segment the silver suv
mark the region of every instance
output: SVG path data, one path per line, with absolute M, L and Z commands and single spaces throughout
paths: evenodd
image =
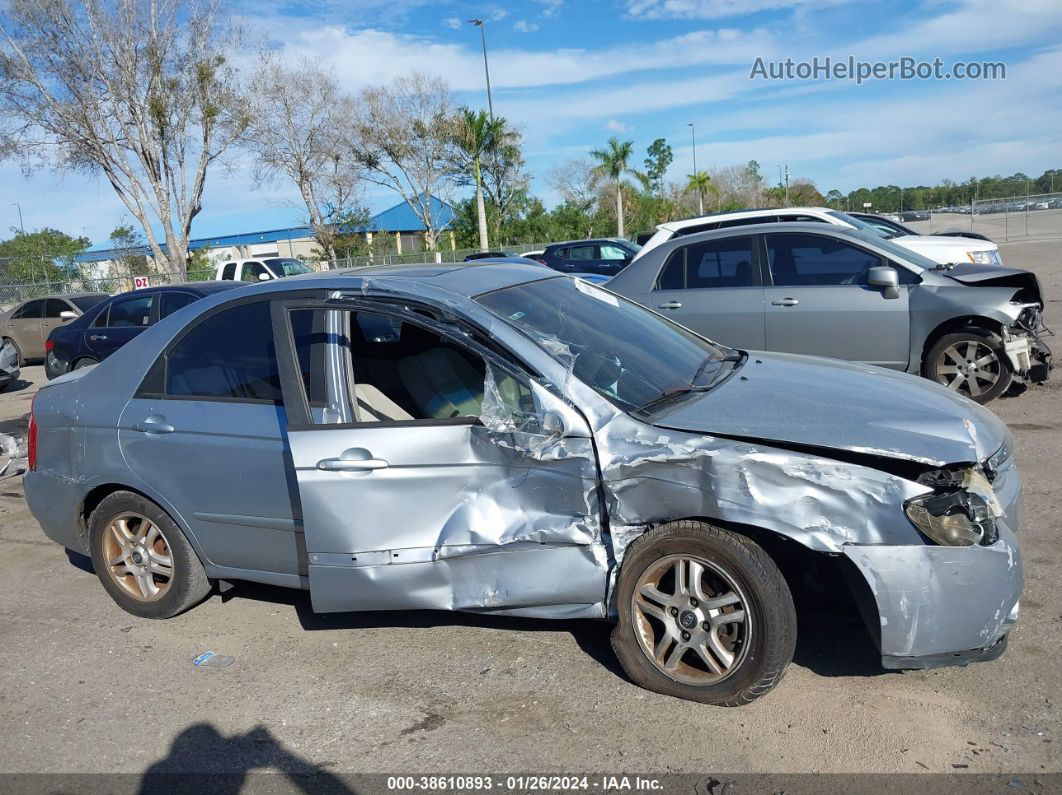
M 923 375 L 982 404 L 1005 392 L 1015 378 L 1035 382 L 1046 380 L 1051 366 L 1050 351 L 1041 339 L 1043 302 L 1036 276 L 1023 270 L 987 265 L 942 265 L 875 235 L 819 223 L 777 223 L 732 228 L 677 237 L 642 255 L 608 283 L 609 289 L 637 301 L 718 342 L 743 348 L 825 356 L 872 364 Z

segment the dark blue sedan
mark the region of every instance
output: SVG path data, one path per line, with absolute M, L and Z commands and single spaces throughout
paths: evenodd
M 71 371 L 99 363 L 150 326 L 187 305 L 216 292 L 247 286 L 241 282 L 223 281 L 205 281 L 140 289 L 114 296 L 100 303 L 71 322 L 55 328 L 46 341 L 45 371 L 49 380 Z

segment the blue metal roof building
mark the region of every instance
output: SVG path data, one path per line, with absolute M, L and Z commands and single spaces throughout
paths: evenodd
M 307 239 L 314 237 L 310 226 L 296 226 L 279 229 L 194 239 L 189 241 L 189 251 L 247 246 Z M 402 202 L 373 216 L 367 224 L 348 231 L 358 233 L 386 233 L 407 236 L 425 231 L 425 227 L 419 216 L 407 202 Z M 82 263 L 106 262 L 131 252 L 124 250 L 118 251 L 108 244 L 98 244 L 77 255 L 75 262 Z M 453 206 L 433 196 L 431 200 L 431 214 L 437 228 L 448 229 L 455 215 Z M 146 246 L 132 253 L 150 256 L 150 249 Z M 166 243 L 161 243 L 162 250 L 166 251 Z

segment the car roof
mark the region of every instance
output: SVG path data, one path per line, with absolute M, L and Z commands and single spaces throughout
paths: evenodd
M 832 208 L 805 206 L 801 207 L 767 208 L 752 208 L 719 212 L 659 224 L 658 229 L 676 230 L 703 223 L 716 219 L 728 219 L 747 214 L 748 217 L 755 217 L 767 214 L 778 214 L 782 213 L 791 214 L 809 214 L 816 213 L 821 214 L 829 212 Z
M 56 299 L 69 299 L 77 297 L 85 297 L 98 296 L 109 297 L 110 293 L 96 292 L 78 292 L 72 293 L 51 294 L 24 299 L 15 306 L 39 300 Z
M 631 241 L 623 238 L 615 237 L 600 237 L 596 238 L 592 238 L 572 240 L 558 242 L 547 245 L 545 250 L 559 246 L 608 242 L 611 243 L 621 243 L 630 245 Z
M 764 223 L 745 226 L 736 226 L 697 232 L 673 238 L 659 247 L 663 251 L 665 246 L 687 245 L 697 241 L 754 234 L 790 232 L 799 232 L 849 238 L 864 244 L 873 245 L 883 239 L 853 227 L 815 222 L 803 221 L 805 222 L 784 222 Z M 656 252 L 653 248 L 650 253 Z

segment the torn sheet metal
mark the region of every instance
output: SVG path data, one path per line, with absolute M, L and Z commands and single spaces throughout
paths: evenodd
M 4 389 L 16 380 L 20 374 L 19 359 L 17 350 L 11 342 L 2 342 L 0 345 L 0 390 Z
M 27 452 L 25 439 L 18 440 L 9 435 L 0 434 L 0 479 L 15 477 L 25 472 L 27 465 Z

